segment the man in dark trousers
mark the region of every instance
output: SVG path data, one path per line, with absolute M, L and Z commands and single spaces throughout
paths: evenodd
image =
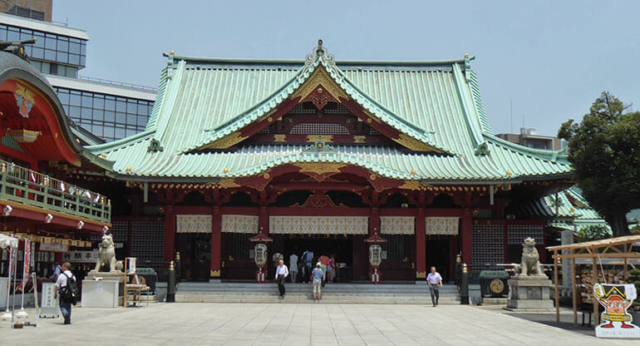
M 436 269 L 433 265 L 431 268 L 431 273 L 429 273 L 426 279 L 427 283 L 429 286 L 433 307 L 437 307 L 439 298 L 439 290 L 442 286 L 442 278 L 440 274 L 436 270 Z
M 69 262 L 65 262 L 62 266 L 62 272 L 58 277 L 55 286 L 54 299 L 58 299 L 60 291 L 68 286 L 69 279 L 73 278 L 75 281 L 75 277 L 70 270 L 71 266 Z M 61 297 L 60 298 L 59 303 L 61 312 L 63 316 L 65 325 L 71 324 L 71 309 L 72 301 L 67 301 Z
M 281 259 L 277 268 L 276 269 L 275 278 L 277 282 L 279 291 L 281 297 L 284 297 L 285 293 L 285 287 L 284 285 L 286 277 L 289 275 L 289 271 L 283 260 Z

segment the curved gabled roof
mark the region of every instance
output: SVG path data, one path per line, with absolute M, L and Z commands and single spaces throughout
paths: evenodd
M 163 71 L 157 98 L 146 132 L 115 142 L 87 148 L 93 152 L 114 162 L 114 171 L 119 174 L 143 177 L 180 177 L 219 178 L 225 176 L 244 176 L 258 173 L 276 165 L 298 160 L 318 162 L 338 162 L 351 163 L 355 151 L 361 150 L 356 164 L 393 178 L 419 180 L 501 180 L 569 176 L 572 167 L 556 153 L 528 149 L 493 136 L 485 115 L 475 73 L 470 66 L 470 58 L 441 62 L 335 62 L 333 56 L 326 54 L 326 49 L 319 47 L 304 61 L 275 61 L 190 58 L 168 55 L 168 65 Z M 269 114 L 294 93 L 319 69 L 325 70 L 334 82 L 361 107 L 401 133 L 450 155 L 420 153 L 408 154 L 382 148 L 351 148 L 339 146 L 330 154 L 304 156 L 304 146 L 256 146 L 249 152 L 190 153 L 193 150 L 224 139 Z M 149 150 L 152 143 L 163 150 Z M 229 168 L 229 175 L 223 175 L 223 168 Z
M 110 167 L 109 163 L 100 159 L 89 153 L 77 142 L 64 109 L 52 87 L 47 80 L 39 71 L 26 61 L 12 53 L 5 51 L 0 51 L 0 85 L 6 81 L 15 80 L 28 84 L 40 93 L 49 105 L 55 116 L 56 126 L 60 128 L 59 133 L 68 147 L 76 154 L 83 156 L 89 160 L 104 167 Z M 69 160 L 71 164 L 79 165 L 79 159 Z

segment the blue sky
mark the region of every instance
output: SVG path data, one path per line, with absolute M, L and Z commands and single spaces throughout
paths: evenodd
M 87 31 L 90 38 L 87 51 L 87 68 L 81 71 L 82 75 L 156 87 L 165 60 L 161 54 L 173 50 L 179 55 L 228 58 L 301 59 L 315 46 L 318 38 L 323 38 L 325 47 L 340 60 L 445 60 L 462 58 L 465 53 L 477 56 L 471 65 L 478 73 L 485 107 L 495 133 L 518 131 L 522 125 L 537 128 L 539 134 L 555 135 L 561 123 L 570 118 L 580 119 L 603 90 L 608 90 L 627 103 L 635 103 L 634 110 L 640 110 L 640 27 L 638 23 L 640 1 L 425 1 L 302 1 L 216 1 L 114 0 L 106 1 L 72 0 L 54 0 L 53 19 Z M 510 115 L 510 102 L 513 102 L 513 122 Z

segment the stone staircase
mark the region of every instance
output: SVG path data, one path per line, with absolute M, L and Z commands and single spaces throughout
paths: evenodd
M 311 284 L 286 284 L 286 296 L 280 299 L 276 283 L 257 284 L 251 283 L 183 283 L 179 285 L 176 295 L 176 302 L 191 303 L 313 303 L 312 288 Z M 334 284 L 326 284 L 322 291 L 322 304 L 415 304 L 432 305 L 428 287 L 425 283 L 415 284 Z M 460 298 L 455 285 L 444 285 L 440 292 L 439 305 L 449 305 L 460 304 Z

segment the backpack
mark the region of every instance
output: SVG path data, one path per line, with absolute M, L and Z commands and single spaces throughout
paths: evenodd
M 69 276 L 64 273 L 61 273 L 67 277 L 67 282 L 66 286 L 62 287 L 60 291 L 60 297 L 63 301 L 73 303 L 71 304 L 76 305 L 77 300 L 79 296 L 79 292 L 77 284 L 74 276 Z

